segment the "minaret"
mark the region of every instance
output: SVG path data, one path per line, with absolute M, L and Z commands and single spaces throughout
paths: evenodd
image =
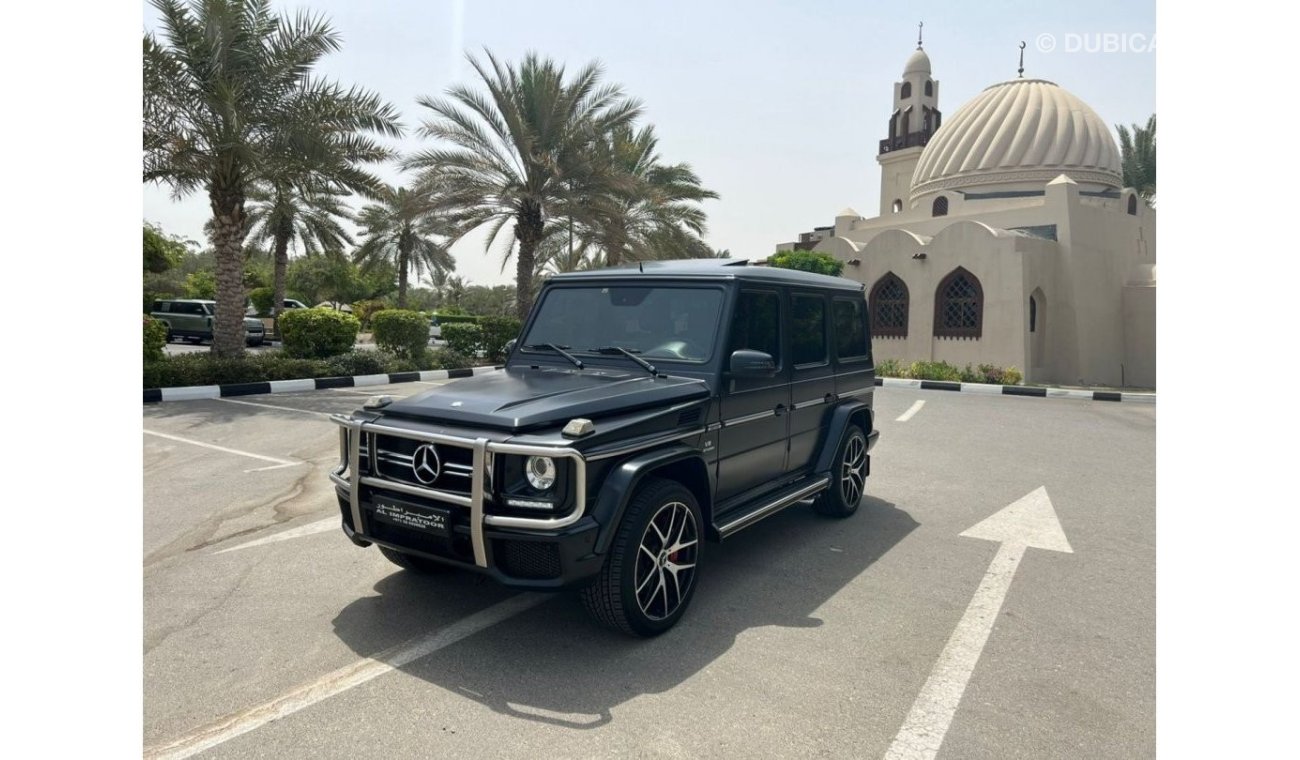
M 937 109 L 939 83 L 931 77 L 931 62 L 922 45 L 923 24 L 919 24 L 917 46 L 905 64 L 902 80 L 894 84 L 893 110 L 889 120 L 888 137 L 880 141 L 877 160 L 881 167 L 880 212 L 881 216 L 907 208 L 912 175 L 924 147 L 941 124 L 941 112 Z

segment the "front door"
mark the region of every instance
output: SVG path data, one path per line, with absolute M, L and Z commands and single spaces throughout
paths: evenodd
M 786 472 L 790 363 L 784 354 L 783 319 L 785 308 L 780 290 L 741 290 L 733 314 L 726 357 L 736 350 L 747 349 L 765 352 L 773 356 L 777 369 L 771 378 L 729 378 L 724 385 L 721 403 L 723 427 L 720 432 L 717 501 L 722 501 L 780 478 Z

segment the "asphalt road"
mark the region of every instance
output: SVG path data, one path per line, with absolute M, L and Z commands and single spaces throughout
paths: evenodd
M 357 549 L 342 536 L 327 471 L 337 457 L 337 433 L 324 414 L 352 409 L 373 392 L 411 395 L 432 383 L 145 405 L 144 410 L 144 738 L 147 757 L 202 750 L 205 757 L 885 757 L 999 551 L 999 543 L 958 535 L 1043 486 L 1073 553 L 1026 548 L 939 749 L 939 758 L 1135 758 L 1155 755 L 1155 406 L 877 388 L 877 425 L 881 431 L 863 508 L 847 521 L 828 520 L 796 505 L 708 551 L 693 607 L 676 629 L 652 641 L 631 640 L 595 626 L 572 596 L 520 595 L 467 573 L 424 578 L 396 569 L 374 549 Z

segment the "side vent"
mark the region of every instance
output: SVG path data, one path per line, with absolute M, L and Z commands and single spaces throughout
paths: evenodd
M 694 408 L 682 411 L 679 416 L 678 423 L 679 426 L 695 425 L 701 420 L 702 408 L 698 406 Z

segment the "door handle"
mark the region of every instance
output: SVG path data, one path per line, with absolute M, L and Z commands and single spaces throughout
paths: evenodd
M 774 410 L 775 415 L 779 417 L 783 415 L 786 411 L 787 407 L 783 404 L 778 404 Z

